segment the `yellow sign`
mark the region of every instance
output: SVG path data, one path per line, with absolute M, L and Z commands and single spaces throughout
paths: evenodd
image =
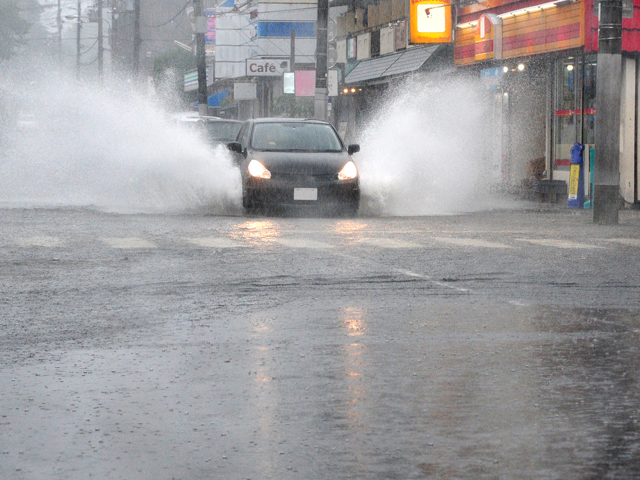
M 578 195 L 580 169 L 580 165 L 576 164 L 572 164 L 570 168 L 570 180 L 569 185 L 568 200 L 576 200 Z
M 411 24 L 411 43 L 451 43 L 452 37 L 451 0 L 411 0 L 410 20 Z

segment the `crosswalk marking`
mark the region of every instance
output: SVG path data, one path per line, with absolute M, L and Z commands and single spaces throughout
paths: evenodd
M 613 242 L 623 244 L 629 246 L 640 247 L 640 239 L 626 238 L 617 238 L 615 239 L 608 239 L 609 242 Z
M 325 249 L 334 248 L 334 246 L 326 243 L 305 239 L 303 238 L 289 239 L 280 238 L 276 241 L 288 247 L 295 248 Z
M 122 249 L 154 248 L 157 248 L 157 245 L 144 239 L 137 237 L 129 237 L 125 238 L 102 238 L 101 240 L 111 248 Z
M 240 243 L 230 239 L 221 237 L 202 237 L 198 238 L 187 238 L 185 239 L 188 243 L 199 246 L 203 247 L 214 248 L 235 248 L 243 246 Z
M 35 236 L 33 237 L 22 238 L 17 241 L 18 245 L 26 247 L 45 247 L 50 248 L 63 247 L 64 243 L 57 237 L 43 236 Z
M 504 249 L 508 249 L 513 248 L 512 246 L 500 243 L 487 241 L 478 239 L 468 238 L 460 238 L 438 237 L 434 237 L 433 239 L 438 242 L 445 243 L 458 246 L 471 247 L 485 248 Z
M 213 237 L 200 237 L 166 238 L 167 243 L 174 246 L 177 241 L 189 245 L 210 248 L 236 248 L 264 246 L 275 243 L 291 248 L 302 249 L 331 249 L 346 243 L 352 248 L 360 246 L 367 246 L 384 249 L 422 249 L 429 248 L 429 242 L 436 242 L 450 246 L 501 249 L 509 249 L 523 247 L 528 244 L 542 247 L 579 250 L 583 249 L 599 249 L 614 248 L 618 245 L 640 248 L 640 239 L 634 238 L 601 238 L 593 239 L 593 244 L 554 238 L 518 238 L 513 240 L 520 243 L 514 247 L 507 244 L 474 238 L 454 237 L 433 237 L 426 235 L 420 238 L 423 243 L 397 238 L 374 237 L 355 239 L 349 241 L 337 239 L 335 244 L 320 241 L 308 236 L 282 238 L 274 237 L 263 238 L 263 243 L 240 238 L 232 238 L 222 235 Z M 20 247 L 69 248 L 71 240 L 53 236 L 40 235 L 42 236 L 18 237 L 13 239 L 12 243 Z M 140 237 L 104 237 L 97 240 L 110 248 L 121 249 L 145 249 L 158 248 L 158 244 Z M 73 245 L 78 245 L 78 239 L 73 239 Z
M 518 239 L 518 241 L 526 242 L 534 244 L 548 247 L 552 247 L 566 249 L 599 249 L 604 248 L 599 246 L 569 241 L 556 239 Z
M 388 238 L 368 238 L 366 239 L 362 239 L 360 243 L 382 248 L 400 249 L 405 248 L 421 248 L 424 246 L 410 241 L 400 240 Z

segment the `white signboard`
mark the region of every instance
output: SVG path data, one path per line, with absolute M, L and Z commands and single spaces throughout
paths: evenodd
M 295 94 L 295 73 L 293 72 L 288 72 L 283 74 L 283 93 L 286 94 Z
M 336 44 L 337 56 L 337 63 L 347 63 L 347 43 L 346 39 L 340 39 L 342 40 L 337 40 Z
M 371 33 L 366 33 L 357 36 L 357 59 L 362 60 L 370 58 L 371 54 L 370 43 L 371 45 Z
M 327 88 L 328 86 L 328 96 L 333 97 L 338 97 L 338 69 L 332 69 L 328 71 Z
M 279 59 L 246 59 L 246 72 L 247 76 L 268 76 L 281 77 L 284 73 L 289 71 L 289 60 Z
M 383 55 L 395 52 L 395 34 L 394 27 L 392 26 L 380 29 L 380 55 Z
M 256 83 L 234 83 L 234 100 L 238 101 L 241 100 L 254 100 L 257 98 L 257 94 Z

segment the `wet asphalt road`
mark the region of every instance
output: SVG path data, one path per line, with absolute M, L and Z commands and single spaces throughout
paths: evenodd
M 640 212 L 622 212 L 619 227 L 591 225 L 589 212 L 529 209 L 443 217 L 322 219 L 215 217 L 196 215 L 118 215 L 85 210 L 4 209 L 0 218 L 0 479 L 628 479 L 640 477 L 640 354 Z

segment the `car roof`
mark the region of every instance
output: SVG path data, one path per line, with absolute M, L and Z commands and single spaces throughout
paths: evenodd
M 328 122 L 323 121 L 315 119 L 301 118 L 283 118 L 274 117 L 270 118 L 259 118 L 249 120 L 255 123 L 307 123 L 324 124 L 328 124 Z

